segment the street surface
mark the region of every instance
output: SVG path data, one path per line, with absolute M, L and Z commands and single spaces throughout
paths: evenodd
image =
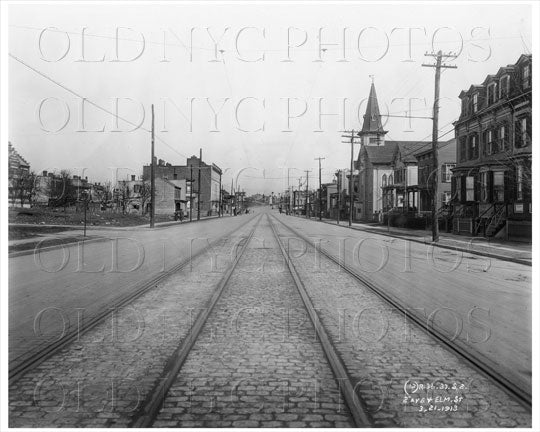
M 245 224 L 253 215 L 245 215 L 234 217 L 224 217 L 219 220 L 207 220 L 195 223 L 183 224 L 152 230 L 148 228 L 134 228 L 115 230 L 93 230 L 92 235 L 102 235 L 114 240 L 90 243 L 81 247 L 77 245 L 9 258 L 9 341 L 10 349 L 9 356 L 10 368 L 45 346 L 49 341 L 58 339 L 71 330 L 76 330 L 79 322 L 106 308 L 113 306 L 116 299 L 133 290 L 135 284 L 148 280 L 193 255 L 207 245 L 207 241 L 211 241 Z
M 279 215 L 280 219 L 302 234 L 310 237 L 335 256 L 344 257 L 345 262 L 360 271 L 364 276 L 407 307 L 425 317 L 434 326 L 478 356 L 517 385 L 531 392 L 532 302 L 532 267 L 496 259 L 438 248 L 373 233 L 349 229 L 343 226 L 335 226 L 297 217 Z M 313 270 L 317 270 L 317 263 L 314 258 L 312 265 Z
M 530 388 L 531 327 L 530 323 L 531 267 L 472 255 L 457 260 L 454 252 L 435 248 L 433 261 L 423 245 L 298 218 L 262 208 L 254 214 L 157 229 L 122 230 L 116 255 L 112 240 L 88 244 L 82 257 L 76 247 L 69 248 L 69 259 L 61 270 L 62 249 L 10 259 L 10 361 L 14 364 L 28 357 L 87 317 L 111 306 L 117 298 L 188 257 L 206 245 L 204 238 L 215 239 L 236 229 L 234 233 L 219 240 L 210 252 L 201 255 L 110 316 L 9 385 L 11 427 L 127 427 L 137 420 L 142 401 L 149 398 L 172 361 L 171 355 L 179 345 L 194 337 L 194 344 L 154 418 L 154 427 L 351 427 L 354 423 L 340 393 L 340 384 L 333 375 L 271 228 L 272 223 L 351 379 L 373 427 L 530 427 L 530 411 L 467 363 L 403 317 L 369 289 L 294 234 L 281 221 L 356 268 L 371 281 L 410 309 L 420 310 L 426 319 L 517 385 Z M 256 229 L 200 334 L 191 334 L 195 314 L 205 308 L 234 257 L 241 241 Z

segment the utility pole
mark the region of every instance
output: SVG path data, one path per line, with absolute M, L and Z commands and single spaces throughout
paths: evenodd
M 190 164 L 190 209 L 189 214 L 190 222 L 192 222 L 193 202 L 193 166 L 194 165 Z
M 300 207 L 300 199 L 301 183 L 302 177 L 299 177 L 298 182 L 297 199 L 298 202 L 296 203 L 295 201 L 295 207 Z
M 319 220 L 322 220 L 322 207 L 321 203 L 322 199 L 322 194 L 321 175 L 321 160 L 325 160 L 325 158 L 323 158 L 319 157 L 314 159 L 319 161 L 319 183 L 318 204 Z
M 222 175 L 220 172 L 219 187 L 219 193 L 218 212 L 218 217 L 221 217 L 222 215 Z
M 338 170 L 337 175 L 337 193 L 338 191 L 337 198 L 337 223 L 339 226 L 340 220 L 340 205 L 341 185 L 341 170 Z
M 351 147 L 350 162 L 350 167 L 349 188 L 349 226 L 352 226 L 353 212 L 353 172 L 354 164 L 353 166 L 354 160 L 354 147 L 355 141 L 354 143 L 355 135 L 354 130 L 350 130 L 350 135 L 342 135 L 342 138 L 347 138 L 349 141 L 341 141 L 344 143 L 350 143 Z M 346 132 L 348 131 L 343 131 Z
M 202 151 L 202 147 L 200 150 L 200 155 L 198 165 L 198 192 L 197 211 L 197 219 L 199 222 L 200 218 L 200 212 L 201 192 L 200 194 L 201 188 L 201 171 Z
M 309 191 L 309 172 L 311 172 L 311 170 L 305 170 L 306 176 L 306 218 L 309 218 L 309 201 L 308 197 Z
M 424 67 L 435 67 L 435 87 L 434 94 L 433 117 L 432 146 L 432 170 L 431 181 L 432 203 L 432 242 L 439 242 L 439 236 L 438 217 L 437 213 L 438 207 L 438 196 L 437 196 L 439 168 L 438 159 L 438 128 L 439 106 L 440 81 L 441 69 L 444 68 L 456 68 L 458 66 L 442 64 L 442 58 L 449 58 L 453 59 L 458 56 L 451 54 L 444 54 L 439 50 L 437 54 L 431 53 L 427 53 L 424 55 L 436 58 L 436 64 L 423 64 Z
M 152 103 L 151 108 L 151 168 L 150 172 L 151 180 L 151 198 L 150 221 L 150 228 L 154 228 L 155 220 L 155 161 L 154 150 L 155 146 L 154 139 L 154 106 Z

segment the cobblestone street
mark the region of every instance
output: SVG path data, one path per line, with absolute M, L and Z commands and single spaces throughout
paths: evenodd
M 404 317 L 404 312 L 389 304 L 286 225 L 289 220 L 264 211 L 230 235 L 214 241 L 213 246 L 120 309 L 112 309 L 106 319 L 10 384 L 10 427 L 127 427 L 138 425 L 160 427 L 357 427 L 350 409 L 362 412 L 365 424 L 376 427 L 530 427 L 530 411 L 479 370 Z M 328 359 L 337 357 L 344 366 L 347 378 L 341 377 Z M 346 382 L 353 388 L 353 399 L 346 398 Z M 316 328 L 308 311 L 318 316 L 320 328 Z M 320 330 L 325 330 L 329 343 L 320 340 Z M 307 300 L 301 298 L 300 289 L 306 290 Z M 181 351 L 187 356 L 179 361 Z

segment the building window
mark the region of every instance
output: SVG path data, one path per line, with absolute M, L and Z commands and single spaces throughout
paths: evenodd
M 506 141 L 505 143 L 506 137 L 506 131 L 505 126 L 500 126 L 499 130 L 498 143 L 499 150 L 504 150 L 506 147 Z
M 509 76 L 506 75 L 501 78 L 499 84 L 499 99 L 501 99 L 507 97 L 509 93 L 509 87 L 510 81 Z
M 492 83 L 487 86 L 488 97 L 488 105 L 489 105 L 493 104 L 496 100 L 496 83 Z
M 528 64 L 524 66 L 523 71 L 523 82 L 522 80 L 523 89 L 526 89 L 530 87 L 530 65 Z
M 481 172 L 480 175 L 480 199 L 483 203 L 488 201 L 488 172 Z
M 469 146 L 467 158 L 470 159 L 476 159 L 478 156 L 478 136 L 475 134 L 469 137 Z
M 478 93 L 475 93 L 472 98 L 472 112 L 475 113 L 478 111 Z
M 176 173 L 173 174 L 173 179 L 176 180 L 178 179 L 178 174 Z
M 467 112 L 468 98 L 464 97 L 462 100 L 462 116 L 466 116 L 467 114 Z
M 389 185 L 393 185 L 393 176 L 394 175 L 390 174 L 388 179 L 388 183 Z
M 459 148 L 460 152 L 460 160 L 458 161 L 462 162 L 466 160 L 467 142 L 467 138 L 465 137 L 461 137 L 460 140 Z
M 456 164 L 442 164 L 441 177 L 441 182 L 444 183 L 450 183 L 452 178 L 452 169 L 455 168 Z
M 518 165 L 516 171 L 516 188 L 517 194 L 516 198 L 518 202 L 523 200 L 523 167 L 520 165 Z
M 493 136 L 493 131 L 488 129 L 485 133 L 485 150 L 488 155 L 490 155 L 496 152 L 495 148 L 496 144 L 494 141 Z
M 446 206 L 446 205 L 450 204 L 452 195 L 451 192 L 446 191 L 441 193 L 441 200 L 442 204 Z
M 493 197 L 495 202 L 504 202 L 504 172 L 502 171 L 496 171 L 494 172 L 493 173 Z
M 466 179 L 466 201 L 474 201 L 474 177 L 472 176 L 467 176 Z
M 382 177 L 382 186 L 385 187 L 387 186 L 387 176 L 385 173 Z
M 523 147 L 528 145 L 529 141 L 530 123 L 527 117 L 522 117 L 516 121 L 515 128 L 515 141 L 517 147 Z

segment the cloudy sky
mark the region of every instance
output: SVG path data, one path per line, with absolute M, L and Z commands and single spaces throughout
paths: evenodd
M 434 69 L 421 66 L 434 60 L 423 55 L 436 49 L 459 54 L 457 58 L 448 62 L 458 68 L 444 70 L 441 80 L 440 140 L 452 138 L 452 122 L 459 114 L 459 92 L 498 70 L 500 66 L 515 62 L 522 53 L 531 53 L 531 6 L 518 4 L 378 5 L 357 4 L 237 5 L 195 4 L 135 5 L 38 5 L 10 5 L 9 10 L 9 139 L 37 172 L 65 168 L 98 181 L 140 173 L 150 159 L 151 104 L 155 104 L 156 156 L 174 164 L 184 164 L 186 158 L 203 150 L 203 159 L 225 169 L 224 185 L 241 170 L 239 185 L 249 193 L 279 191 L 287 186 L 287 166 L 294 185 L 304 169 L 316 173 L 316 157 L 323 157 L 323 181 L 331 181 L 334 170 L 349 166 L 349 147 L 341 142 L 341 130 L 359 129 L 373 74 L 382 113 L 400 115 L 430 116 L 433 99 Z M 420 141 L 431 138 L 431 120 L 390 117 L 386 121 L 387 139 Z

